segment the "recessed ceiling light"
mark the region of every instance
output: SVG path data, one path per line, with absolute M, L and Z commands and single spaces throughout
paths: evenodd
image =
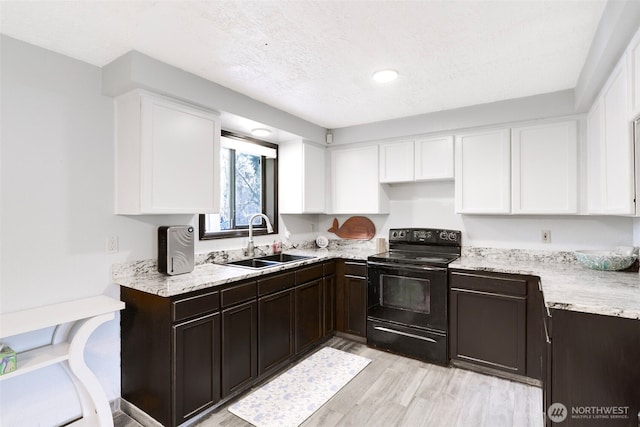
M 257 128 L 250 131 L 253 136 L 260 137 L 266 137 L 270 135 L 271 133 L 271 131 L 267 129 L 263 128 Z
M 372 77 L 374 81 L 378 82 L 379 83 L 385 83 L 390 82 L 394 80 L 398 77 L 398 71 L 390 69 L 385 69 L 387 70 L 381 70 L 374 73 Z

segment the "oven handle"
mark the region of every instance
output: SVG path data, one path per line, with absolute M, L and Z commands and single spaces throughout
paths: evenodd
M 437 343 L 437 341 L 431 338 L 421 336 L 401 331 L 379 326 L 375 326 L 374 329 L 377 330 L 381 331 L 395 334 L 405 336 L 422 340 L 433 343 Z
M 419 266 L 411 265 L 396 263 L 383 263 L 371 261 L 368 261 L 367 264 L 368 267 L 379 267 L 388 268 L 396 270 L 402 270 L 425 271 L 447 271 L 447 268 L 426 266 Z

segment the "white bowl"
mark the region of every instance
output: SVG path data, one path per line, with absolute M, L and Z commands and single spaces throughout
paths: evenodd
M 637 255 L 633 254 L 629 255 L 612 251 L 600 250 L 585 250 L 574 252 L 579 263 L 589 268 L 597 270 L 615 271 L 625 269 L 632 265 L 637 258 Z
M 317 246 L 320 248 L 325 248 L 327 247 L 329 242 L 327 237 L 322 235 L 321 235 L 317 237 L 316 242 Z

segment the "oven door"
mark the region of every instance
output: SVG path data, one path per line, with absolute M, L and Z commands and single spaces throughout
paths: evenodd
M 447 308 L 448 304 L 447 273 L 447 268 L 372 262 L 371 260 L 368 264 L 368 306 L 367 313 L 370 320 L 387 321 L 407 326 L 446 332 L 447 328 Z

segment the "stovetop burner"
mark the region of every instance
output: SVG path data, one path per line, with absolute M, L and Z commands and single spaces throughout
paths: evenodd
M 432 265 L 445 267 L 460 256 L 461 250 L 461 232 L 456 230 L 428 229 L 410 229 L 391 229 L 389 233 L 390 248 L 388 252 L 378 254 L 368 257 L 369 261 L 375 262 L 398 263 L 418 265 Z
M 393 251 L 378 254 L 368 257 L 369 261 L 385 262 L 426 265 L 440 265 L 445 266 L 459 257 L 459 254 L 430 254 L 410 252 Z

